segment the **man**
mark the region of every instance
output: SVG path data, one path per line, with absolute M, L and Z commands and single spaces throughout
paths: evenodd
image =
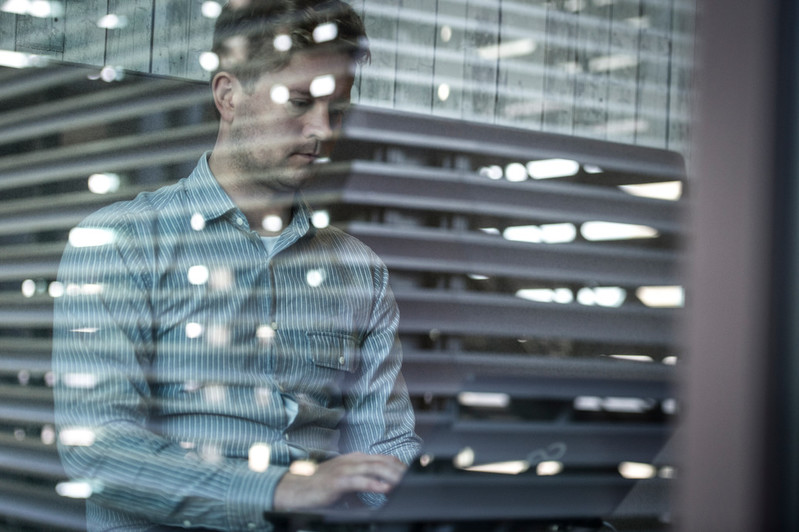
M 72 232 L 96 240 L 70 239 L 58 274 L 68 293 L 56 303 L 54 333 L 55 398 L 60 452 L 67 473 L 92 487 L 86 511 L 90 530 L 163 530 L 169 527 L 198 527 L 223 530 L 271 530 L 263 512 L 323 507 L 352 500 L 353 493 L 373 505 L 396 484 L 420 446 L 407 393 L 400 372 L 401 357 L 397 336 L 398 312 L 388 284 L 386 268 L 364 244 L 333 228 L 316 228 L 298 190 L 317 162 L 324 158 L 349 100 L 355 62 L 366 59 L 364 26 L 350 7 L 339 0 L 240 0 L 225 7 L 216 24 L 214 46 L 221 65 L 211 84 L 220 123 L 214 151 L 203 156 L 192 174 L 178 183 L 94 213 Z

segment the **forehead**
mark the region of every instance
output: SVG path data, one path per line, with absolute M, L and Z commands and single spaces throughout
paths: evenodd
M 293 54 L 290 60 L 283 68 L 263 74 L 258 81 L 271 85 L 278 83 L 285 85 L 288 89 L 309 91 L 316 80 L 334 79 L 336 86 L 335 92 L 339 93 L 343 90 L 348 91 L 354 78 L 355 63 L 348 54 L 338 52 L 322 51 L 300 51 Z

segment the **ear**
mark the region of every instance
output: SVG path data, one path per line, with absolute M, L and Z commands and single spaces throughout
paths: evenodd
M 239 83 L 235 76 L 225 71 L 221 71 L 215 75 L 211 82 L 211 86 L 215 105 L 223 122 L 229 122 L 233 120 L 235 106 L 234 95 L 236 88 Z

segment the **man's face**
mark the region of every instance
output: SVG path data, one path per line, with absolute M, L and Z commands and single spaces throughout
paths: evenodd
M 230 127 L 234 156 L 234 161 L 241 178 L 257 180 L 275 190 L 294 190 L 308 177 L 311 165 L 321 158 L 329 156 L 332 135 L 340 128 L 343 114 L 350 102 L 350 94 L 353 83 L 353 63 L 348 55 L 334 52 L 304 51 L 295 53 L 288 64 L 280 70 L 263 74 L 248 93 L 241 85 L 235 93 L 235 112 Z

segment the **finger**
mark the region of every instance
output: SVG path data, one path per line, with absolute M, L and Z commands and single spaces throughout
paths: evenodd
M 375 461 L 371 461 L 360 464 L 356 471 L 362 476 L 370 477 L 387 483 L 393 486 L 400 482 L 404 475 L 405 467 L 397 467 L 396 464 L 387 464 L 383 462 Z
M 361 453 L 352 453 L 334 458 L 322 464 L 320 468 L 336 477 L 349 476 L 358 476 L 367 477 L 385 482 L 392 486 L 396 485 L 402 478 L 407 468 L 404 464 L 394 457 L 383 455 L 369 455 Z
M 394 456 L 373 454 L 354 453 L 346 455 L 343 455 L 339 458 L 344 458 L 348 461 L 352 461 L 359 463 L 373 464 L 379 467 L 384 467 L 393 469 L 401 473 L 407 470 L 407 466 Z
M 338 478 L 336 489 L 339 493 L 352 492 L 368 492 L 387 493 L 393 489 L 394 484 L 379 479 L 368 475 L 347 475 Z

